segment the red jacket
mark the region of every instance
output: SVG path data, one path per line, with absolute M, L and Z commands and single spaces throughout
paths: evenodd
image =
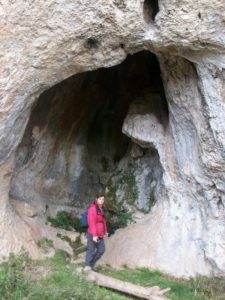
M 101 209 L 99 207 L 97 211 L 96 206 L 95 204 L 91 204 L 91 205 L 88 210 L 88 234 L 89 232 L 92 236 L 103 237 L 107 232 L 106 222 L 105 220 L 104 211 Z

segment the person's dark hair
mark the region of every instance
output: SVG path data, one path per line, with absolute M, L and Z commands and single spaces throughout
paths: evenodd
M 105 195 L 103 194 L 97 194 L 96 197 L 96 199 L 103 197 L 105 198 Z

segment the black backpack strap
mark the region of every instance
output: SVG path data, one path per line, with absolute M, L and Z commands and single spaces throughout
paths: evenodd
M 96 213 L 98 214 L 99 213 L 103 215 L 104 217 L 105 215 L 105 211 L 103 207 L 102 210 L 96 205 Z

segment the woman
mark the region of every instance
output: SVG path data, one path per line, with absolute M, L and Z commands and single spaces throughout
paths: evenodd
M 88 210 L 88 219 L 87 242 L 87 249 L 85 262 L 86 266 L 91 268 L 94 271 L 96 271 L 95 266 L 96 263 L 101 257 L 105 251 L 105 246 L 103 237 L 107 234 L 107 230 L 104 212 L 103 207 L 105 200 L 105 199 L 104 195 L 97 195 L 95 202 L 91 204 Z

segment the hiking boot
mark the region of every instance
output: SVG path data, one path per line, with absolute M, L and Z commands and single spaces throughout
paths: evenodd
M 91 270 L 95 272 L 97 272 L 97 268 L 96 267 L 92 267 Z
M 92 270 L 93 269 L 89 266 L 85 266 L 84 268 L 84 272 L 88 272 Z

